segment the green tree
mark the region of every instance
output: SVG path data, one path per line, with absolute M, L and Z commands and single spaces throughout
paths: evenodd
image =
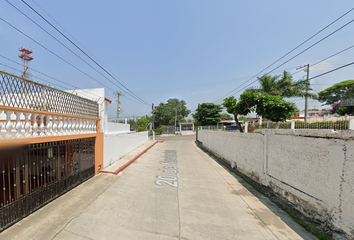
M 354 80 L 347 80 L 335 84 L 330 87 L 325 89 L 318 94 L 318 100 L 326 105 L 331 105 L 332 107 L 332 113 L 336 113 L 340 115 L 353 114 L 354 114 L 354 106 L 342 106 L 340 105 L 340 101 L 345 98 L 354 97 Z
M 353 97 L 354 95 L 354 80 L 347 80 L 335 84 L 330 87 L 325 89 L 318 94 L 318 100 L 323 103 L 327 105 L 330 105 L 334 103 L 338 102 L 342 99 L 349 97 Z
M 238 128 L 241 131 L 239 132 L 243 132 L 243 130 L 238 120 L 238 115 L 246 115 L 252 111 L 247 107 L 247 104 L 243 103 L 237 102 L 237 100 L 234 96 L 230 96 L 230 97 L 224 99 L 222 104 L 227 110 L 227 112 L 234 115 L 234 119 Z M 251 94 L 254 94 L 250 92 L 248 92 Z
M 276 96 L 272 95 L 262 92 L 257 92 L 247 91 L 240 95 L 239 101 L 237 103 L 237 99 L 232 96 L 228 98 L 224 99 L 223 105 L 227 108 L 227 112 L 233 114 L 235 118 L 236 123 L 241 132 L 244 132 L 238 121 L 238 115 L 246 115 L 251 112 L 255 112 L 259 115 L 264 117 L 272 121 L 285 121 L 286 119 L 290 119 L 293 114 L 297 111 L 296 105 L 293 103 L 287 102 L 280 96 Z
M 292 75 L 285 70 L 282 75 L 277 75 L 273 76 L 267 75 L 263 75 L 262 77 L 258 77 L 258 81 L 261 87 L 256 87 L 250 88 L 246 91 L 257 92 L 262 92 L 266 93 L 270 95 L 276 95 L 287 98 L 294 97 L 306 97 L 306 88 L 308 88 L 308 91 L 312 91 L 307 81 L 302 80 L 294 81 Z M 308 92 L 307 95 L 311 98 L 316 98 L 315 94 Z
M 145 131 L 149 128 L 147 128 L 150 122 L 149 119 L 145 118 L 147 117 L 143 117 L 137 120 L 138 130 L 139 131 Z
M 198 120 L 198 124 L 201 125 L 216 125 L 220 120 L 221 116 L 220 114 L 222 110 L 222 106 L 221 105 L 217 105 L 213 103 L 203 103 L 199 105 L 199 109 L 200 110 L 196 109 L 196 113 L 192 115 L 194 119 Z
M 176 112 L 177 114 L 176 122 L 180 122 L 184 121 L 184 118 L 188 116 L 190 112 L 190 110 L 188 110 L 186 106 L 186 102 L 184 100 L 180 100 L 176 98 L 172 99 L 168 99 L 167 103 L 161 103 L 157 106 L 155 108 L 155 124 L 156 126 L 165 125 L 174 125 L 175 122 Z
M 248 97 L 252 97 L 255 102 L 255 104 L 253 110 L 255 112 L 260 116 L 262 116 L 272 121 L 276 122 L 280 121 L 284 121 L 291 118 L 291 116 L 295 114 L 297 110 L 295 103 L 288 102 L 284 100 L 281 96 L 277 96 L 271 95 L 264 93 L 257 93 L 253 94 L 249 94 L 254 96 L 246 96 Z
M 232 120 L 233 119 L 231 115 L 230 117 L 230 115 L 226 113 L 222 113 L 220 117 L 220 119 L 227 120 Z

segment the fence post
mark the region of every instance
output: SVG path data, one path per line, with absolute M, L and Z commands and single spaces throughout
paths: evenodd
M 247 133 L 248 133 L 248 124 L 250 123 L 246 122 L 245 123 L 244 132 Z
M 294 130 L 295 130 L 295 121 L 291 121 L 291 129 Z
M 348 129 L 350 130 L 354 130 L 354 119 L 349 119 L 349 125 Z

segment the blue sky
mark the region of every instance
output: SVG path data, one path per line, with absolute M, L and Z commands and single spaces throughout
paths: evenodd
M 312 35 L 349 10 L 354 7 L 353 1 L 346 0 L 338 1 L 307 1 L 261 0 L 247 1 L 225 0 L 220 1 L 200 0 L 158 0 L 100 1 L 82 0 L 70 1 L 26 0 L 26 2 L 38 11 L 113 74 L 120 81 L 132 91 L 148 103 L 157 105 L 171 98 L 178 98 L 186 101 L 188 109 L 194 111 L 199 103 L 216 101 L 221 98 Z M 102 86 L 56 57 L 10 27 L 0 20 L 0 54 L 19 63 L 18 54 L 18 46 L 32 47 L 34 60 L 31 64 L 33 68 L 79 88 L 94 88 Z M 97 80 L 115 90 L 120 90 L 49 36 L 5 1 L 0 2 L 0 17 L 13 25 Z M 318 61 L 354 44 L 354 22 L 272 73 L 279 74 L 284 70 L 295 72 L 296 67 Z M 309 69 L 311 77 L 353 61 L 354 48 Z M 312 86 L 317 92 L 337 82 L 353 78 L 353 67 L 348 67 L 312 81 Z M 90 64 L 95 65 L 19 0 L 9 1 L 34 20 Z M 151 112 L 151 106 L 134 101 L 126 94 L 121 100 L 121 117 L 142 116 Z M 268 70 L 272 69 L 354 18 L 354 10 L 336 23 Z M 59 85 L 62 90 L 73 88 L 33 72 L 32 73 Z M 20 70 L 20 66 L 0 57 L 0 63 Z M 304 99 L 289 99 L 296 103 L 300 109 L 304 109 Z M 115 117 L 116 102 L 109 106 L 109 116 Z M 310 99 L 310 108 L 322 108 L 320 103 Z M 17 75 L 19 73 L 0 64 L 0 68 Z M 106 97 L 113 100 L 112 90 L 106 88 Z M 293 75 L 296 81 L 307 74 L 303 73 Z

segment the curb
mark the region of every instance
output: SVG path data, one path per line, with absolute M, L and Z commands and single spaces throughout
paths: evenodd
M 118 169 L 117 170 L 113 172 L 109 171 L 101 171 L 101 173 L 108 173 L 117 175 L 119 173 L 129 166 L 129 165 L 135 161 L 146 152 L 156 144 L 159 143 L 163 143 L 163 141 L 157 141 L 143 151 L 128 162 L 126 163 Z

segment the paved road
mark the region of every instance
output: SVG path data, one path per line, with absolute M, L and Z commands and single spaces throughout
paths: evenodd
M 174 137 L 160 137 L 165 142 L 157 144 L 121 173 L 117 176 L 112 174 L 101 174 L 91 179 L 0 234 L 0 239 L 118 239 L 235 239 L 239 240 L 288 239 L 316 239 L 295 223 L 284 213 L 273 205 L 270 201 L 249 189 L 245 183 L 231 174 L 198 148 L 194 142 L 195 136 L 178 136 Z M 128 158 L 142 150 L 144 146 L 126 157 Z

